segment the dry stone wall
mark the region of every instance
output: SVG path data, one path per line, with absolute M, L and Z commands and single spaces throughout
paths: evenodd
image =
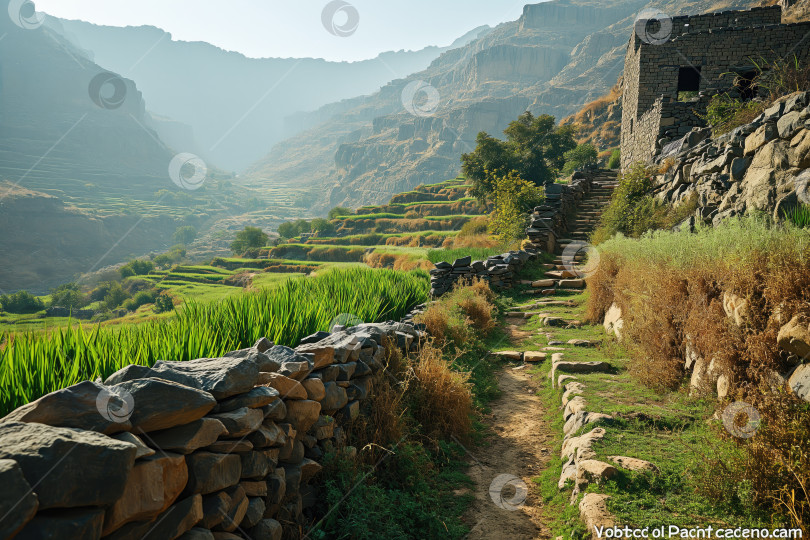
M 223 357 L 179 362 L 160 361 L 150 368 L 131 364 L 102 381 L 86 381 L 45 396 L 10 413 L 0 423 L 0 539 L 145 539 L 224 540 L 246 538 L 256 540 L 293 538 L 314 519 L 311 510 L 320 497 L 313 479 L 322 468 L 319 462 L 326 452 L 353 450 L 344 446 L 346 426 L 357 418 L 386 359 L 386 347 L 410 351 L 425 335 L 413 325 L 390 322 L 317 333 L 304 339 L 296 349 L 275 345 L 263 337 L 252 347 L 229 353 Z

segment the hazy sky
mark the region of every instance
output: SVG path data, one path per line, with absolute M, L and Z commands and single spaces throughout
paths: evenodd
M 35 0 L 37 10 L 62 18 L 79 19 L 98 24 L 117 26 L 153 25 L 170 32 L 175 40 L 206 41 L 225 49 L 237 51 L 251 57 L 318 57 L 333 60 L 356 60 L 374 57 L 382 51 L 406 49 L 416 50 L 429 45 L 446 45 L 473 28 L 486 24 L 491 26 L 520 17 L 525 0 L 337 0 L 338 4 L 325 0 Z M 328 31 L 322 17 L 327 6 L 335 15 L 327 18 Z M 349 35 L 340 37 L 341 32 Z

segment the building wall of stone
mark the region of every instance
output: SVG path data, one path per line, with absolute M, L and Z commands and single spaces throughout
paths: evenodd
M 626 168 L 636 161 L 649 159 L 656 153 L 655 143 L 662 138 L 673 138 L 705 123 L 700 117 L 712 94 L 731 89 L 734 83 L 734 72 L 742 72 L 756 69 L 755 62 L 760 65 L 796 55 L 802 63 L 810 60 L 810 47 L 801 45 L 810 30 L 810 23 L 781 24 L 781 7 L 774 7 L 674 18 L 671 37 L 666 43 L 658 44 L 645 43 L 635 32 L 629 44 L 625 61 L 622 134 L 622 167 Z M 700 101 L 677 102 L 679 69 L 688 67 L 700 68 Z M 658 125 L 652 115 L 660 114 Z

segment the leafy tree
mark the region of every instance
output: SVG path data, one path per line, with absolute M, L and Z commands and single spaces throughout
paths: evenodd
M 544 192 L 543 188 L 525 180 L 519 176 L 517 172 L 513 171 L 506 175 L 495 179 L 493 191 L 491 195 L 494 204 L 494 208 L 490 220 L 490 229 L 504 242 L 510 242 L 523 236 L 528 222 L 530 210 L 544 201 Z
M 185 245 L 189 244 L 194 241 L 198 233 L 197 229 L 194 227 L 189 225 L 177 228 L 173 236 L 174 241 L 179 243 Z
M 59 286 L 51 291 L 51 306 L 78 309 L 84 306 L 88 303 L 87 298 L 81 291 L 79 287 L 76 283 L 67 283 Z
M 112 288 L 116 282 L 108 281 L 99 284 L 95 289 L 91 291 L 90 296 L 91 301 L 102 301 Z
M 268 235 L 259 228 L 255 227 L 246 226 L 245 229 L 237 233 L 236 238 L 231 245 L 231 249 L 234 254 L 239 255 L 243 253 L 250 248 L 257 248 L 266 246 L 269 239 Z
M 564 153 L 565 164 L 562 171 L 563 175 L 567 176 L 573 173 L 576 169 L 580 169 L 586 166 L 596 164 L 598 156 L 598 152 L 594 146 L 588 143 L 577 145 L 574 149 L 568 151 Z
M 280 237 L 285 238 L 294 238 L 297 234 L 297 230 L 294 223 L 290 222 L 286 222 L 279 225 L 278 229 L 278 233 Z
M 331 209 L 328 214 L 328 218 L 331 220 L 333 219 L 337 219 L 344 216 L 352 215 L 353 213 L 351 209 L 343 207 L 338 206 Z
M 131 261 L 126 265 L 122 267 L 119 271 L 123 279 L 124 278 L 131 277 L 137 275 L 147 275 L 153 270 L 155 266 L 153 262 L 145 259 L 137 259 Z
M 536 117 L 527 111 L 505 129 L 506 141 L 502 141 L 482 132 L 478 135 L 476 148 L 473 152 L 462 155 L 462 170 L 471 181 L 473 194 L 481 200 L 493 193 L 496 183 L 506 176 L 515 173 L 518 177 L 537 185 L 553 182 L 558 172 L 564 165 L 566 152 L 577 147 L 574 138 L 577 129 L 573 126 L 556 126 L 554 117 L 546 114 Z
M 315 218 L 311 223 L 311 231 L 319 233 L 323 235 L 327 235 L 333 233 L 335 229 L 334 225 L 330 221 L 326 219 L 320 218 Z
M 44 302 L 39 298 L 33 295 L 30 292 L 22 290 L 12 294 L 8 294 L 0 296 L 0 306 L 5 311 L 10 313 L 21 314 L 35 313 L 44 309 Z

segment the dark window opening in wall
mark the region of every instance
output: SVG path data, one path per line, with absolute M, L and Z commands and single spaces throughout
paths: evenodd
M 680 67 L 678 74 L 678 85 L 677 89 L 679 101 L 688 101 L 698 97 L 698 93 L 700 89 L 701 71 L 701 67 L 690 67 Z
M 756 70 L 749 71 L 738 73 L 734 83 L 736 88 L 740 95 L 740 99 L 747 101 L 756 97 L 758 93 L 758 89 L 755 83 L 758 73 Z

